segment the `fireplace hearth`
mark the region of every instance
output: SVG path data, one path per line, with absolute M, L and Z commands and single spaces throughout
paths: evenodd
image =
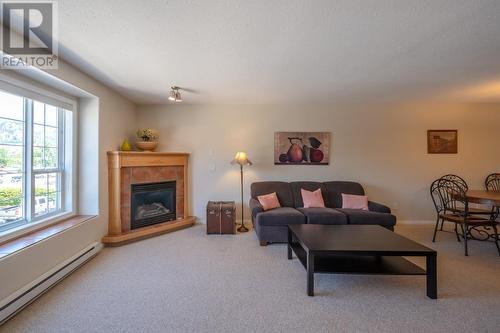
M 161 152 L 110 151 L 108 154 L 109 206 L 108 233 L 101 241 L 108 246 L 119 246 L 134 241 L 174 231 L 191 226 L 196 222 L 195 217 L 190 216 L 189 205 L 188 167 L 189 153 Z
M 147 183 L 135 184 L 131 184 L 131 222 L 130 226 L 131 230 L 169 221 L 176 220 L 176 181 L 166 181 L 164 182 Z

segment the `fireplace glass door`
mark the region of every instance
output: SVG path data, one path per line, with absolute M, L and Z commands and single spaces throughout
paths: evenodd
M 165 182 L 134 184 L 131 185 L 131 229 L 135 229 L 168 221 L 175 220 L 176 216 L 176 181 L 167 181 Z

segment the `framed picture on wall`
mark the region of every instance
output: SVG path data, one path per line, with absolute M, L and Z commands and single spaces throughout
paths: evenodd
M 428 154 L 458 154 L 458 130 L 427 130 L 427 146 Z
M 274 139 L 274 165 L 329 165 L 330 141 L 330 132 L 275 132 Z

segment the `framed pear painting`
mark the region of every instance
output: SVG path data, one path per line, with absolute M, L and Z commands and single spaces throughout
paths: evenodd
M 329 165 L 330 138 L 330 132 L 275 132 L 274 137 L 274 165 Z

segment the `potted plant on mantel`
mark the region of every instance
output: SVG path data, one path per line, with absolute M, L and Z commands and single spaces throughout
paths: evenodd
M 143 151 L 154 151 L 158 144 L 158 140 L 159 136 L 157 130 L 153 129 L 143 128 L 145 129 L 139 129 L 137 132 L 137 137 L 138 141 L 136 143 L 137 148 L 138 148 Z

